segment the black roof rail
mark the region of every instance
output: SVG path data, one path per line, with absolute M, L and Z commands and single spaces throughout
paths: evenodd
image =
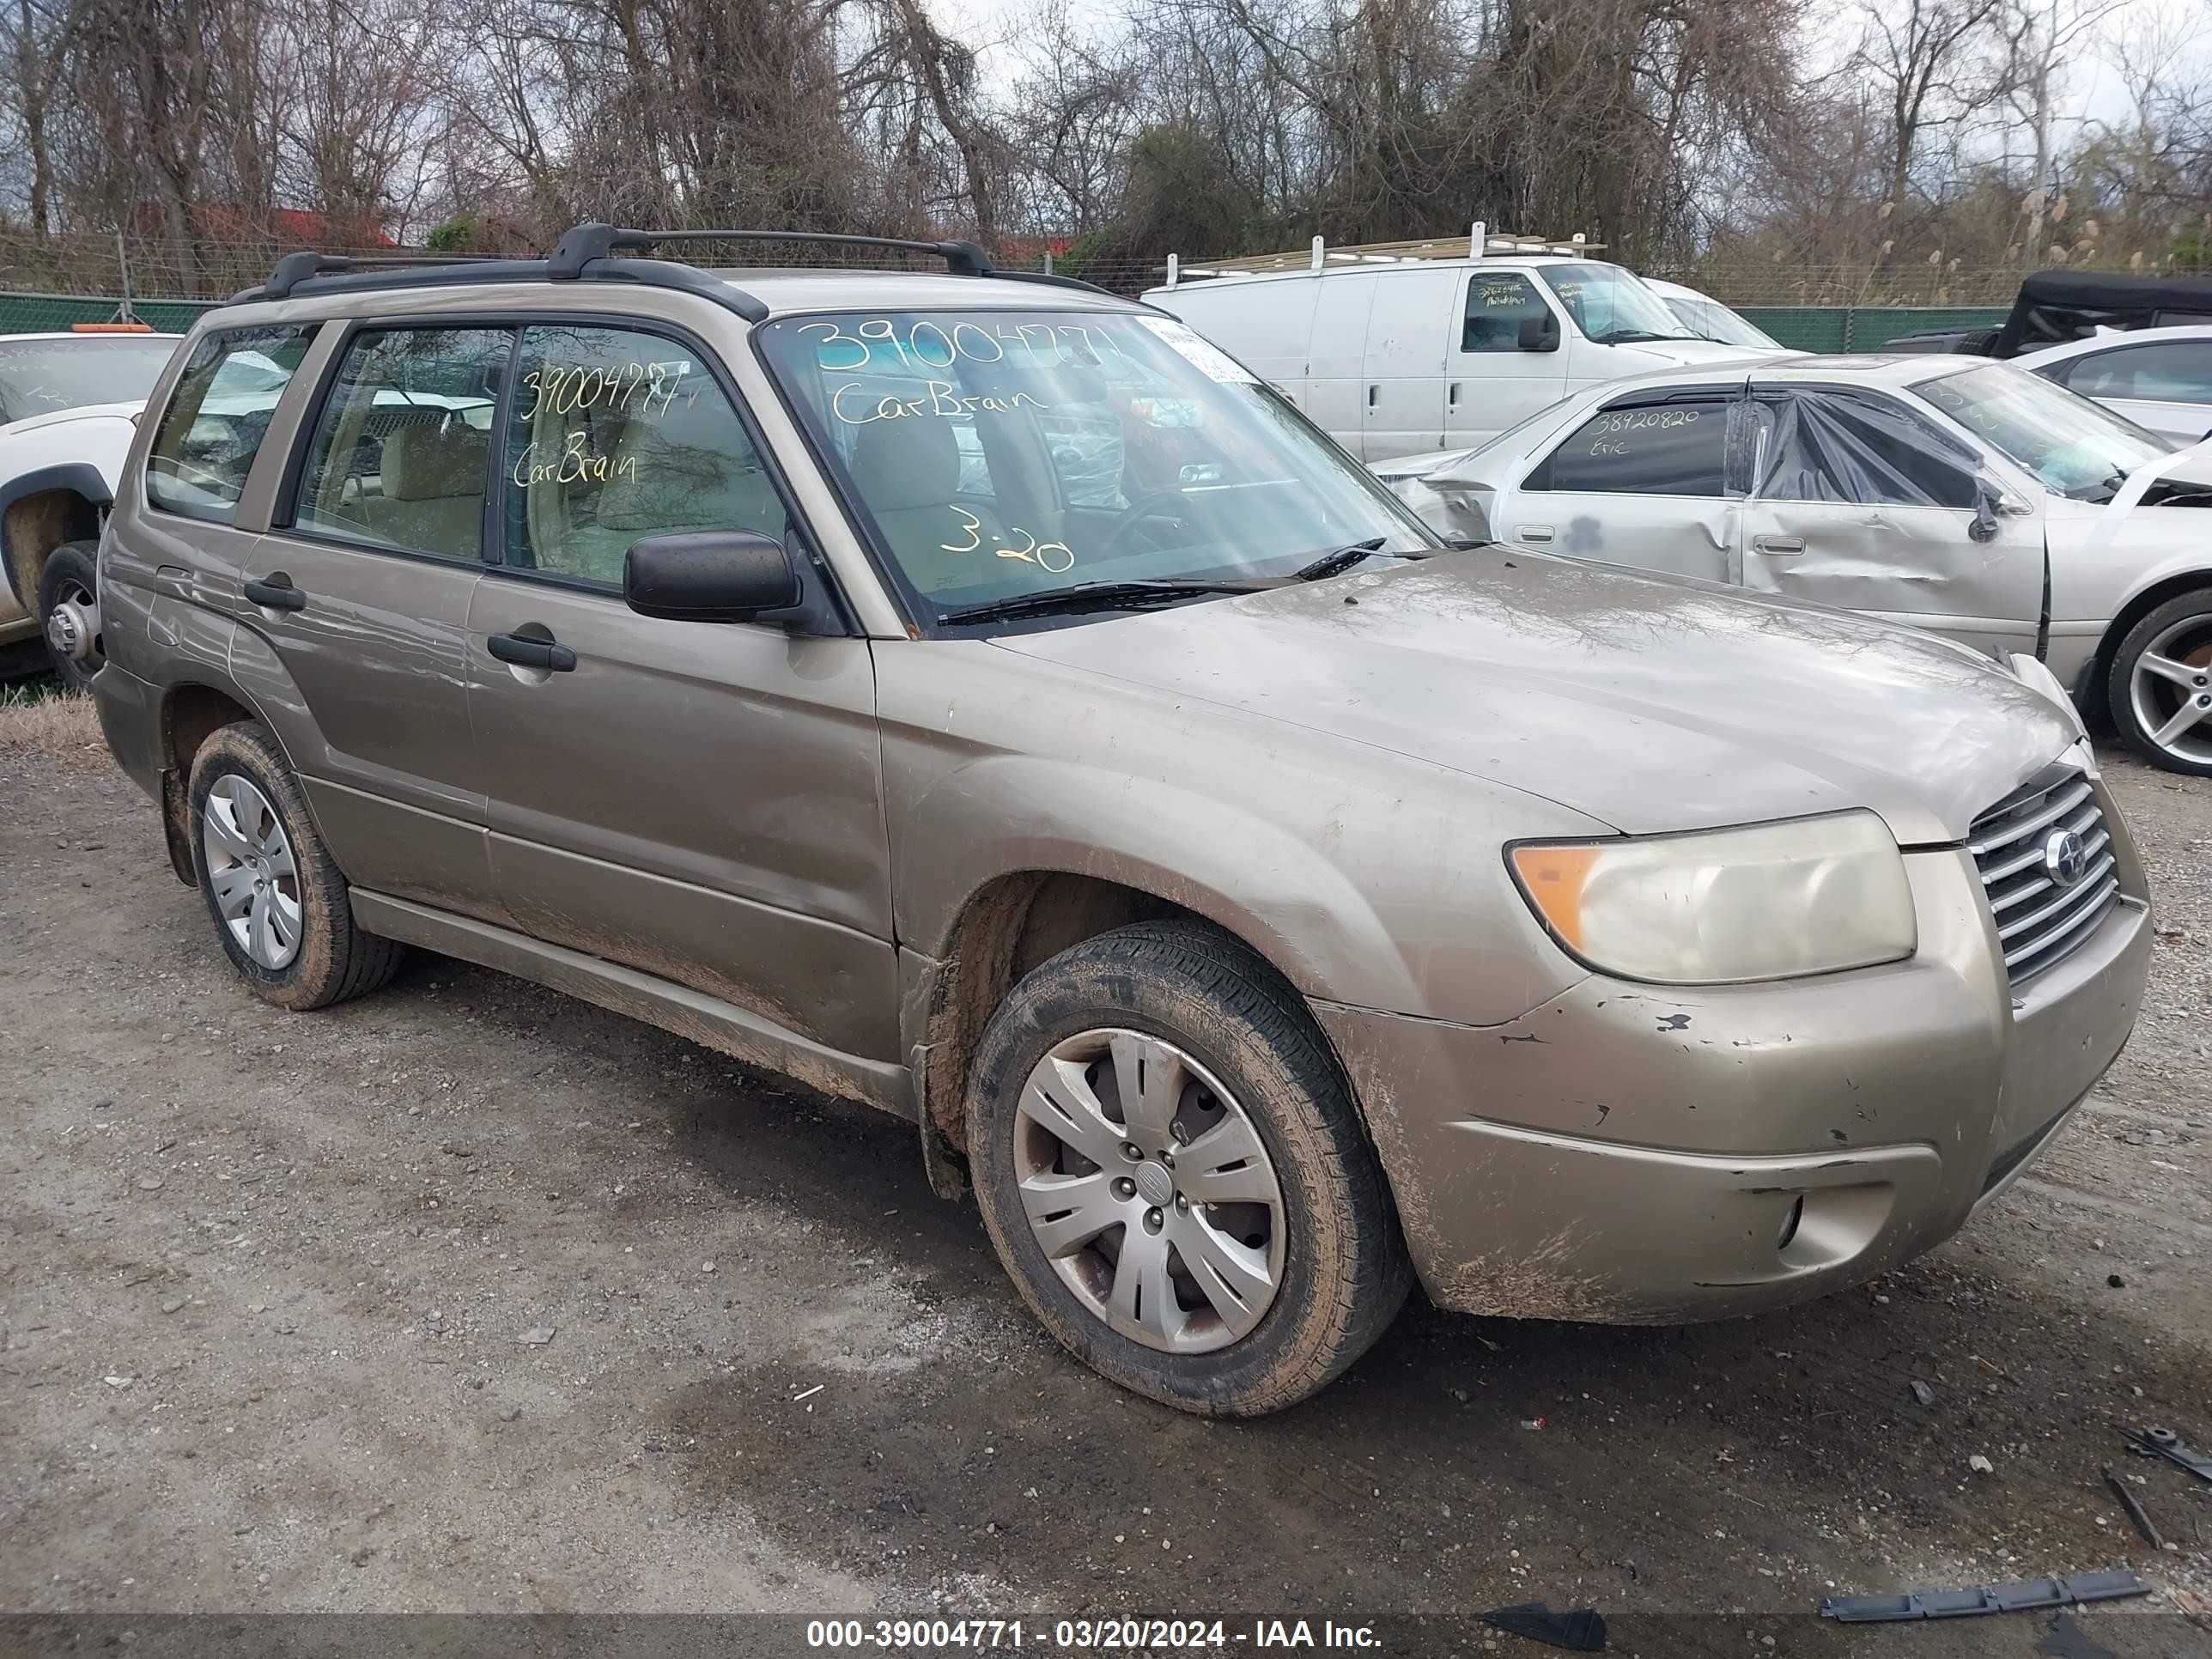
M 951 274 L 979 276 L 1000 274 L 983 249 L 966 240 L 934 241 L 845 234 L 745 229 L 692 229 L 648 232 L 589 222 L 574 227 L 562 236 L 549 257 L 550 275 L 555 281 L 580 277 L 584 264 L 623 252 L 646 252 L 665 244 L 720 241 L 791 244 L 798 243 L 886 249 L 944 258 Z
M 281 257 L 270 277 L 258 288 L 244 290 L 234 298 L 235 302 L 247 299 L 276 300 L 288 297 L 300 283 L 326 276 L 362 270 L 496 263 L 496 255 L 445 255 L 398 252 L 389 255 L 330 255 L 303 249 Z

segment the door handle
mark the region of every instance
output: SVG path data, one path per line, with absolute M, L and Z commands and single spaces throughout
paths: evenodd
M 1553 542 L 1555 533 L 1553 526 L 1547 525 L 1523 525 L 1517 527 L 1516 535 L 1522 541 L 1541 544 Z
M 1448 408 L 1455 409 L 1458 406 L 1461 390 L 1461 382 L 1449 382 L 1448 386 Z
M 242 583 L 243 594 L 250 602 L 264 609 L 283 611 L 297 611 L 306 609 L 308 597 L 304 591 L 292 585 L 288 575 L 281 571 L 273 573 L 266 579 L 248 579 Z
M 498 660 L 512 665 L 558 672 L 572 672 L 577 665 L 577 657 L 573 649 L 551 640 L 507 633 L 489 635 L 487 644 L 489 653 Z
M 1379 386 L 1371 384 L 1367 387 L 1366 400 L 1367 407 L 1370 410 L 1376 408 Z
M 1753 538 L 1753 545 L 1755 550 L 1773 556 L 1791 556 L 1803 554 L 1806 544 L 1802 536 L 1759 534 Z

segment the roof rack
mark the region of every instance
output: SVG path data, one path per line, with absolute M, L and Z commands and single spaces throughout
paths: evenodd
M 495 256 L 396 253 L 366 257 L 325 255 L 307 250 L 283 256 L 267 282 L 232 295 L 232 304 L 286 299 L 310 283 L 319 293 L 495 282 L 621 282 L 693 292 L 757 325 L 770 315 L 767 305 L 734 283 L 685 262 L 621 256 L 670 244 L 721 241 L 820 244 L 889 249 L 943 258 L 952 274 L 1047 285 L 1100 294 L 1109 291 L 1071 276 L 999 270 L 979 246 L 966 240 L 932 241 L 841 234 L 731 229 L 649 231 L 586 222 L 565 233 L 545 259 L 516 259 Z
M 1328 246 L 1322 236 L 1314 236 L 1309 250 L 1182 264 L 1178 256 L 1170 255 L 1166 269 L 1168 288 L 1192 277 L 1232 277 L 1295 273 L 1321 275 L 1332 270 L 1421 261 L 1550 254 L 1579 258 L 1606 247 L 1579 232 L 1566 239 L 1549 239 L 1490 233 L 1485 222 L 1474 222 L 1468 237 L 1439 238 L 1386 243 Z

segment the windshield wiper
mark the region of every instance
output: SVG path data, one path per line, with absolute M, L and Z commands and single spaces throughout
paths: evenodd
M 1379 535 L 1360 542 L 1348 544 L 1322 554 L 1296 569 L 1288 579 L 1294 582 L 1305 582 L 1325 579 L 1350 569 L 1380 550 L 1389 538 L 1385 535 Z
M 1664 334 L 1647 330 L 1624 328 L 1611 331 L 1598 337 L 1598 343 L 1609 344 L 1645 341 L 1660 341 L 1686 338 L 1694 337 Z
M 1266 581 L 1167 579 L 1088 582 L 1055 590 L 1015 594 L 994 601 L 939 614 L 939 625 L 947 626 L 1097 610 L 1141 608 L 1194 596 L 1263 592 L 1279 584 Z

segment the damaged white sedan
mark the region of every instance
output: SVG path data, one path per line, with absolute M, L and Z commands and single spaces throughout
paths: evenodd
M 2067 389 L 1987 358 L 1902 356 L 1802 357 L 1619 380 L 1563 400 L 1475 450 L 1405 458 L 1373 469 L 1446 537 L 1676 574 L 1923 627 L 1996 656 L 2035 655 L 2069 689 L 2085 717 L 2107 714 L 2126 743 L 2169 770 L 2212 775 L 2212 443 L 2177 452 L 2169 442 Z

